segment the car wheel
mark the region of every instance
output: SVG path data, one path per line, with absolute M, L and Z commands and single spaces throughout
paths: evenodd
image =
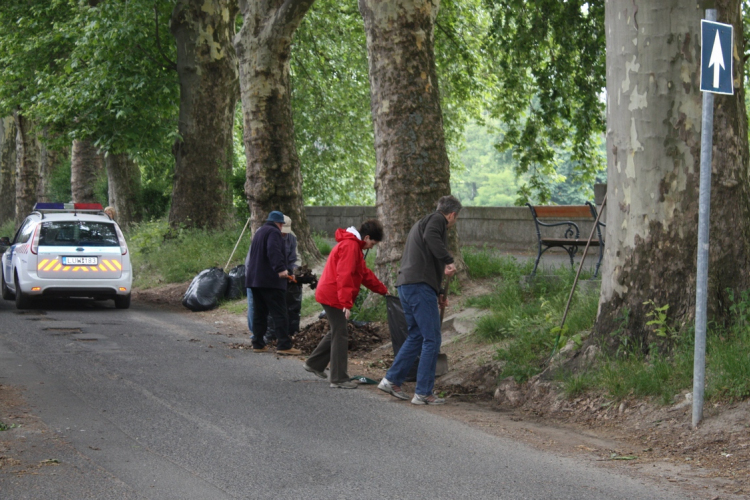
M 117 295 L 114 299 L 116 309 L 127 309 L 130 307 L 131 299 L 131 294 L 126 295 Z
M 8 288 L 3 274 L 2 279 L 1 285 L 2 293 L 2 298 L 5 300 L 14 300 L 15 296 L 15 294 Z
M 16 291 L 15 295 L 16 309 L 22 310 L 30 308 L 31 304 L 31 298 L 27 295 L 23 293 L 20 288 L 17 275 L 15 277 L 15 285 Z

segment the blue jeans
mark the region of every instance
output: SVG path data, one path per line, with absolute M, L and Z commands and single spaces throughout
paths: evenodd
M 252 333 L 254 331 L 253 324 L 253 316 L 254 312 L 253 303 L 252 292 L 250 288 L 247 288 L 247 302 L 248 308 L 247 319 L 249 331 Z M 253 335 L 250 339 L 252 340 Z
M 416 358 L 420 356 L 415 393 L 423 396 L 431 395 L 434 387 L 436 365 L 441 343 L 441 327 L 436 290 L 424 283 L 416 283 L 398 286 L 398 292 L 408 327 L 408 334 L 407 338 L 386 375 L 387 380 L 396 385 L 401 385 L 404 381 Z

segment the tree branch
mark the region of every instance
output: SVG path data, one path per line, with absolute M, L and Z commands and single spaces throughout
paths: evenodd
M 160 55 L 167 63 L 166 67 L 176 71 L 177 67 L 176 63 L 172 61 L 165 55 L 161 45 L 160 40 L 158 22 L 158 9 L 156 4 L 154 4 L 155 24 L 156 45 Z
M 266 25 L 261 36 L 262 39 L 267 40 L 272 36 L 281 37 L 290 37 L 295 32 L 305 15 L 314 4 L 315 0 L 285 0 L 281 7 L 278 8 L 273 16 Z

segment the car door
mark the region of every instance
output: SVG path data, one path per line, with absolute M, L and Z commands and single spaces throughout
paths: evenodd
M 14 277 L 13 271 L 15 267 L 19 265 L 21 255 L 25 255 L 28 251 L 28 242 L 34 227 L 34 222 L 31 218 L 27 218 L 18 230 L 11 245 L 4 255 L 3 264 L 3 275 L 7 285 L 15 290 Z M 14 257 L 17 262 L 14 263 Z

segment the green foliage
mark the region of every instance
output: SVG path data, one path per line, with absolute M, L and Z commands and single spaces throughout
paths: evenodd
M 374 294 L 363 287 L 356 299 L 351 311 L 351 320 L 367 322 L 387 322 L 387 312 L 386 301 L 381 297 Z
M 664 404 L 672 404 L 674 395 L 692 387 L 694 346 L 692 330 L 683 335 L 673 336 L 674 344 L 668 355 L 658 353 L 657 349 L 651 349 L 652 355 L 644 356 L 642 346 L 630 345 L 611 356 L 604 356 L 597 365 L 585 372 L 577 374 L 566 374 L 564 378 L 565 390 L 571 396 L 595 389 L 604 391 L 615 400 L 631 397 L 656 397 Z M 732 325 L 726 326 L 711 324 L 707 336 L 706 365 L 706 400 L 741 400 L 750 397 L 750 326 L 748 322 L 750 310 L 750 292 L 744 291 L 737 297 L 729 290 Z M 657 327 L 666 323 L 666 307 L 654 308 L 653 316 L 658 323 Z M 668 327 L 665 332 L 670 335 Z
M 373 130 L 370 112 L 370 94 L 365 33 L 356 2 L 343 4 L 335 0 L 318 0 L 306 15 L 296 33 L 292 53 L 291 73 L 294 81 L 292 101 L 296 143 L 302 167 L 305 202 L 309 205 L 353 205 L 374 203 L 374 183 L 375 161 Z
M 0 421 L 0 432 L 6 431 L 10 430 L 14 428 L 20 427 L 20 425 L 16 424 L 10 424 L 10 425 L 3 423 L 5 422 Z
M 521 285 L 521 276 L 529 273 L 534 262 L 517 263 L 513 258 L 503 261 L 503 266 L 499 273 L 500 279 L 493 294 L 467 301 L 467 305 L 491 309 L 489 313 L 478 320 L 476 332 L 482 338 L 494 341 L 503 341 L 503 347 L 497 351 L 496 358 L 505 362 L 500 378 L 512 376 L 521 383 L 539 372 L 552 351 L 574 276 L 567 266 L 560 267 L 549 280 L 539 276 L 526 285 Z M 561 346 L 570 338 L 581 340 L 580 333 L 591 329 L 595 321 L 598 304 L 598 294 L 579 291 L 575 293 L 567 320 Z
M 321 255 L 325 256 L 329 255 L 333 247 L 331 241 L 328 236 L 323 233 L 314 233 L 311 235 Z
M 322 307 L 315 299 L 314 293 L 313 295 L 309 295 L 303 298 L 300 316 L 303 318 L 314 314 L 318 314 L 322 311 Z
M 494 276 L 503 276 L 508 277 L 516 275 L 519 268 L 519 264 L 515 258 L 511 256 L 499 256 L 494 252 L 486 247 L 481 249 L 465 247 L 462 250 L 462 255 L 472 279 L 479 279 Z
M 4 223 L 0 227 L 0 237 L 8 237 L 11 241 L 14 236 L 17 229 L 15 226 L 15 222 L 12 218 Z
M 534 197 L 540 202 L 549 202 L 551 194 L 547 181 L 558 176 L 559 157 L 554 148 L 572 151 L 570 160 L 574 165 L 574 176 L 579 184 L 592 185 L 603 161 L 596 143 L 605 129 L 604 104 L 600 97 L 605 85 L 605 57 L 604 4 L 603 0 L 574 0 L 563 2 L 556 0 L 487 0 L 492 10 L 491 36 L 487 43 L 496 67 L 499 83 L 494 89 L 492 113 L 508 127 L 498 147 L 503 151 L 511 151 L 518 162 L 516 172 L 519 177 L 528 174 L 528 181 L 519 191 L 521 202 Z
M 226 229 L 216 231 L 208 230 L 188 229 L 170 230 L 166 220 L 165 219 L 137 224 L 128 230 L 126 236 L 130 250 L 134 273 L 134 286 L 141 288 L 148 288 L 164 283 L 173 283 L 186 281 L 191 279 L 202 270 L 211 267 L 224 267 L 237 241 L 245 221 L 236 222 Z M 239 244 L 229 267 L 243 261 L 251 240 L 250 234 L 246 232 Z

